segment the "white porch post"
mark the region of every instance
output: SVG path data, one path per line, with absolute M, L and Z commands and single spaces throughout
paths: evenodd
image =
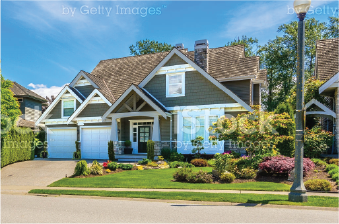
M 112 116 L 112 121 L 111 136 L 111 140 L 114 142 L 118 142 L 118 126 L 117 119 L 113 117 Z
M 153 129 L 152 140 L 155 141 L 160 141 L 160 129 L 159 120 L 159 116 L 157 115 L 158 116 L 154 116 L 154 122 Z

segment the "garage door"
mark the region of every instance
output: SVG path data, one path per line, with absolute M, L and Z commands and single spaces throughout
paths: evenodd
M 54 129 L 50 128 L 52 129 L 48 129 L 48 150 L 49 158 L 67 158 L 71 159 L 73 157 L 73 153 L 75 150 L 75 142 L 77 139 L 77 132 L 76 128 L 72 129 Z
M 81 150 L 82 158 L 87 159 L 108 159 L 108 141 L 110 141 L 111 127 L 103 127 L 99 128 L 82 128 L 81 145 Z

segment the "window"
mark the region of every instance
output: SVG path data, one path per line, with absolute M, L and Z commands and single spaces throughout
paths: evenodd
M 17 98 L 18 102 L 23 102 L 23 98 Z
M 191 132 L 192 130 L 192 118 L 188 117 L 187 118 L 183 118 L 183 141 L 188 142 L 190 142 L 192 138 Z
M 215 127 L 217 126 L 212 124 L 216 122 L 217 122 L 218 118 L 218 116 L 210 116 L 209 119 L 209 127 L 217 128 Z M 213 133 L 213 130 L 210 130 L 209 132 L 209 136 L 217 136 L 217 133 Z
M 171 74 L 167 74 L 166 77 L 166 97 L 173 97 L 184 96 L 185 94 L 185 73 L 175 73 Z
M 196 127 L 195 137 L 201 136 L 202 137 L 205 139 L 205 133 L 204 128 L 205 118 L 203 117 L 198 117 L 196 118 L 196 122 L 195 129 Z
M 62 116 L 65 117 L 70 117 L 73 113 L 75 110 L 75 100 L 63 100 L 62 103 Z

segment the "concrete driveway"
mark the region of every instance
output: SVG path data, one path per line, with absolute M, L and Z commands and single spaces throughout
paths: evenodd
M 38 159 L 36 160 L 20 162 L 13 164 L 7 166 L 1 169 L 1 193 L 21 193 L 28 192 L 30 189 L 35 188 L 42 186 L 44 187 L 66 176 L 70 176 L 73 174 L 75 166 L 77 161 L 71 160 L 43 159 Z

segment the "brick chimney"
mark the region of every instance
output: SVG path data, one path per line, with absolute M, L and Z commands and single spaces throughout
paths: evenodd
M 205 40 L 201 40 L 195 41 L 194 54 L 194 62 L 200 67 L 207 72 L 208 72 L 208 56 L 209 44 L 207 39 L 203 39 Z

